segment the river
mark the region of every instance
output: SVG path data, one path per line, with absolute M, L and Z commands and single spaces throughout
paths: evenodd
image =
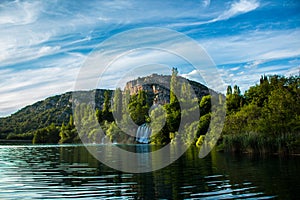
M 1 145 L 0 150 L 0 199 L 68 199 L 73 198 L 96 199 L 248 199 L 297 199 L 300 195 L 300 176 L 299 172 L 300 166 L 300 157 L 296 156 L 284 157 L 273 155 L 239 155 L 217 152 L 212 152 L 203 159 L 198 159 L 198 149 L 194 147 L 189 148 L 180 158 L 170 165 L 162 169 L 146 173 L 126 173 L 112 169 L 101 163 L 90 154 L 84 146 L 78 145 Z M 141 147 L 141 145 L 129 145 L 131 151 Z M 106 148 L 103 144 L 94 148 Z M 143 148 L 149 146 L 144 144 Z

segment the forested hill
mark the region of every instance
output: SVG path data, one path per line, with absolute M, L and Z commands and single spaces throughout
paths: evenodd
M 8 117 L 0 118 L 0 139 L 3 139 L 10 135 L 10 138 L 19 139 L 14 135 L 24 134 L 28 133 L 28 137 L 26 138 L 26 135 L 22 135 L 22 139 L 32 139 L 32 135 L 28 132 L 32 132 L 40 128 L 48 127 L 52 122 L 56 125 L 60 125 L 64 122 L 68 122 L 71 114 L 72 114 L 72 92 L 68 92 L 63 94 L 50 97 L 46 99 L 25 107 Z M 98 89 L 91 91 L 91 94 L 95 96 L 97 100 L 96 103 L 96 108 L 100 108 L 103 103 L 104 95 L 103 95 L 105 91 L 109 91 L 111 93 L 113 91 L 107 90 Z

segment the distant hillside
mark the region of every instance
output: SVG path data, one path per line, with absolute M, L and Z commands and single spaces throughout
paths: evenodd
M 0 118 L 0 139 L 6 138 L 8 134 L 12 133 L 19 134 L 33 131 L 39 128 L 45 127 L 53 123 L 60 125 L 64 122 L 68 122 L 70 115 L 72 112 L 72 92 L 68 92 L 63 94 L 50 97 L 46 99 L 25 107 L 8 117 Z M 105 90 L 99 89 L 88 92 L 97 98 L 96 104 L 96 108 L 101 108 L 103 101 L 103 95 Z M 87 91 L 82 93 L 87 93 Z
M 68 122 L 69 118 L 72 113 L 72 92 L 68 92 L 63 94 L 50 97 L 46 99 L 25 107 L 8 117 L 0 118 L 0 139 L 4 139 L 10 134 L 18 134 L 27 133 L 48 126 L 52 123 L 59 126 L 64 122 Z M 129 90 L 131 95 L 137 94 L 139 90 L 143 90 L 147 92 L 150 103 L 156 98 L 161 104 L 168 103 L 170 99 L 170 89 L 169 91 L 171 76 L 152 74 L 152 75 L 134 80 L 128 82 L 123 90 Z M 198 98 L 200 99 L 204 96 L 209 94 L 209 89 L 205 86 L 197 82 L 188 80 L 182 77 L 178 77 L 178 84 L 188 81 L 192 86 Z M 81 94 L 89 93 L 92 103 L 95 96 L 95 107 L 101 109 L 104 99 L 104 92 L 107 90 L 99 89 L 84 92 Z M 113 91 L 109 90 L 111 95 Z

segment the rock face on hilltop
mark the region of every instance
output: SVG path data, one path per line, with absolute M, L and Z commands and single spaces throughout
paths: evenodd
M 164 75 L 152 74 L 152 75 L 145 77 L 140 78 L 127 82 L 127 83 L 124 90 L 129 90 L 131 95 L 136 94 L 141 90 L 148 92 L 148 96 L 152 97 L 156 100 L 161 104 L 169 103 L 170 99 L 170 86 L 171 76 L 169 75 Z M 178 78 L 177 76 L 179 88 L 184 82 L 188 82 L 192 87 L 194 91 L 196 96 L 200 99 L 204 96 L 209 94 L 209 92 L 213 92 L 215 91 L 210 91 L 207 87 L 197 82 L 186 79 L 182 77 L 178 76 Z

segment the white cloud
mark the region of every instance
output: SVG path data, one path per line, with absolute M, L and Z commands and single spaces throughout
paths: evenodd
M 1 54 L 0 61 L 1 61 L 0 66 L 5 66 L 11 64 L 17 64 L 17 63 L 35 59 L 48 53 L 53 53 L 58 50 L 59 50 L 59 46 L 45 46 L 42 44 L 46 42 L 51 38 L 51 33 L 45 32 L 47 33 L 36 32 L 29 30 L 23 30 L 22 28 L 14 27 L 15 28 L 4 29 L 0 29 L 0 38 L 1 36 L 0 44 L 0 56 Z
M 248 62 L 247 65 L 244 66 L 244 68 L 248 69 L 255 68 L 259 65 L 265 63 L 263 62 L 267 62 L 264 60 L 253 60 L 255 61 Z
M 49 46 L 43 46 L 38 50 L 37 55 L 40 56 L 41 56 L 49 54 L 55 52 L 61 48 L 58 46 L 51 47 Z
M 242 92 L 249 89 L 249 86 L 255 85 L 255 84 L 259 83 L 259 80 L 262 75 L 275 75 L 273 74 L 289 76 L 292 75 L 299 75 L 300 65 L 292 67 L 288 64 L 277 64 L 272 62 L 264 61 L 259 60 L 257 61 L 254 60 L 245 64 L 240 64 L 241 68 L 235 72 L 237 73 L 232 73 L 232 68 L 228 67 L 223 67 L 218 69 L 223 79 L 226 84 L 231 85 L 238 85 L 240 88 Z
M 254 60 L 259 61 L 267 60 L 274 59 L 272 60 L 300 56 L 300 38 L 297 36 L 300 35 L 300 29 L 295 29 L 293 30 L 267 31 L 254 31 L 238 35 L 229 36 L 210 39 L 199 40 L 198 42 L 203 46 L 216 63 L 218 65 L 222 65 L 226 64 L 233 63 L 249 62 Z
M 190 80 L 193 80 L 201 83 L 206 84 L 202 77 L 201 76 L 201 72 L 198 70 L 195 69 L 190 72 L 185 74 L 181 74 L 179 75 Z
M 203 0 L 202 3 L 204 7 L 208 7 L 209 6 L 211 1 L 209 0 Z
M 186 78 L 190 80 L 196 81 L 207 86 L 207 87 L 216 91 L 224 93 L 226 88 L 226 84 L 227 84 L 224 80 L 221 71 L 216 68 L 217 69 L 208 72 L 207 70 L 203 69 L 195 69 L 185 74 L 178 74 L 181 76 Z
M 293 67 L 287 70 L 284 75 L 287 76 L 293 76 L 297 75 L 300 76 L 300 65 Z
M 221 20 L 225 20 L 238 15 L 252 11 L 258 8 L 260 4 L 258 1 L 254 0 L 240 0 L 240 1 L 232 3 L 229 10 L 227 10 L 219 16 L 216 18 L 212 20 L 212 22 Z
M 70 47 L 67 45 L 75 45 L 71 48 L 78 48 L 77 44 L 74 42 L 83 43 L 91 39 L 89 35 L 84 35 L 89 33 L 95 25 L 99 25 L 102 23 L 94 19 L 95 9 L 90 12 L 86 18 L 65 6 L 64 3 L 59 1 L 48 3 L 45 1 L 8 1 L 8 3 L 0 2 L 0 10 L 1 8 L 0 17 L 0 67 L 15 64 L 13 65 L 20 64 L 27 61 L 35 60 L 43 56 L 57 54 L 55 53 L 70 51 Z
M 5 2 L 2 2 L 0 16 L 0 25 L 24 25 L 29 24 L 35 22 L 38 16 L 41 11 L 39 8 L 40 8 L 40 3 L 37 1 L 31 1 L 33 2 L 25 1 L 9 1 Z
M 236 71 L 240 69 L 240 67 L 233 67 L 235 68 L 231 68 L 228 70 L 235 71 Z
M 226 20 L 242 14 L 250 12 L 256 9 L 260 6 L 260 3 L 258 1 L 254 0 L 239 0 L 241 1 L 235 2 L 235 1 L 230 4 L 229 8 L 221 13 L 216 17 L 212 19 L 204 21 L 181 23 L 175 23 L 170 25 L 171 27 L 184 26 L 193 26 L 207 24 L 214 23 L 214 22 Z
M 84 60 L 82 55 L 78 54 L 73 54 L 65 57 L 57 59 L 52 63 L 48 63 L 46 68 L 28 69 L 18 71 L 11 69 L 0 70 L 0 97 L 1 95 L 0 104 L 0 116 L 4 116 L 8 114 L 16 111 L 20 108 L 33 103 L 37 101 L 56 94 L 60 94 L 69 91 L 73 90 L 74 85 L 77 74 L 80 66 Z

